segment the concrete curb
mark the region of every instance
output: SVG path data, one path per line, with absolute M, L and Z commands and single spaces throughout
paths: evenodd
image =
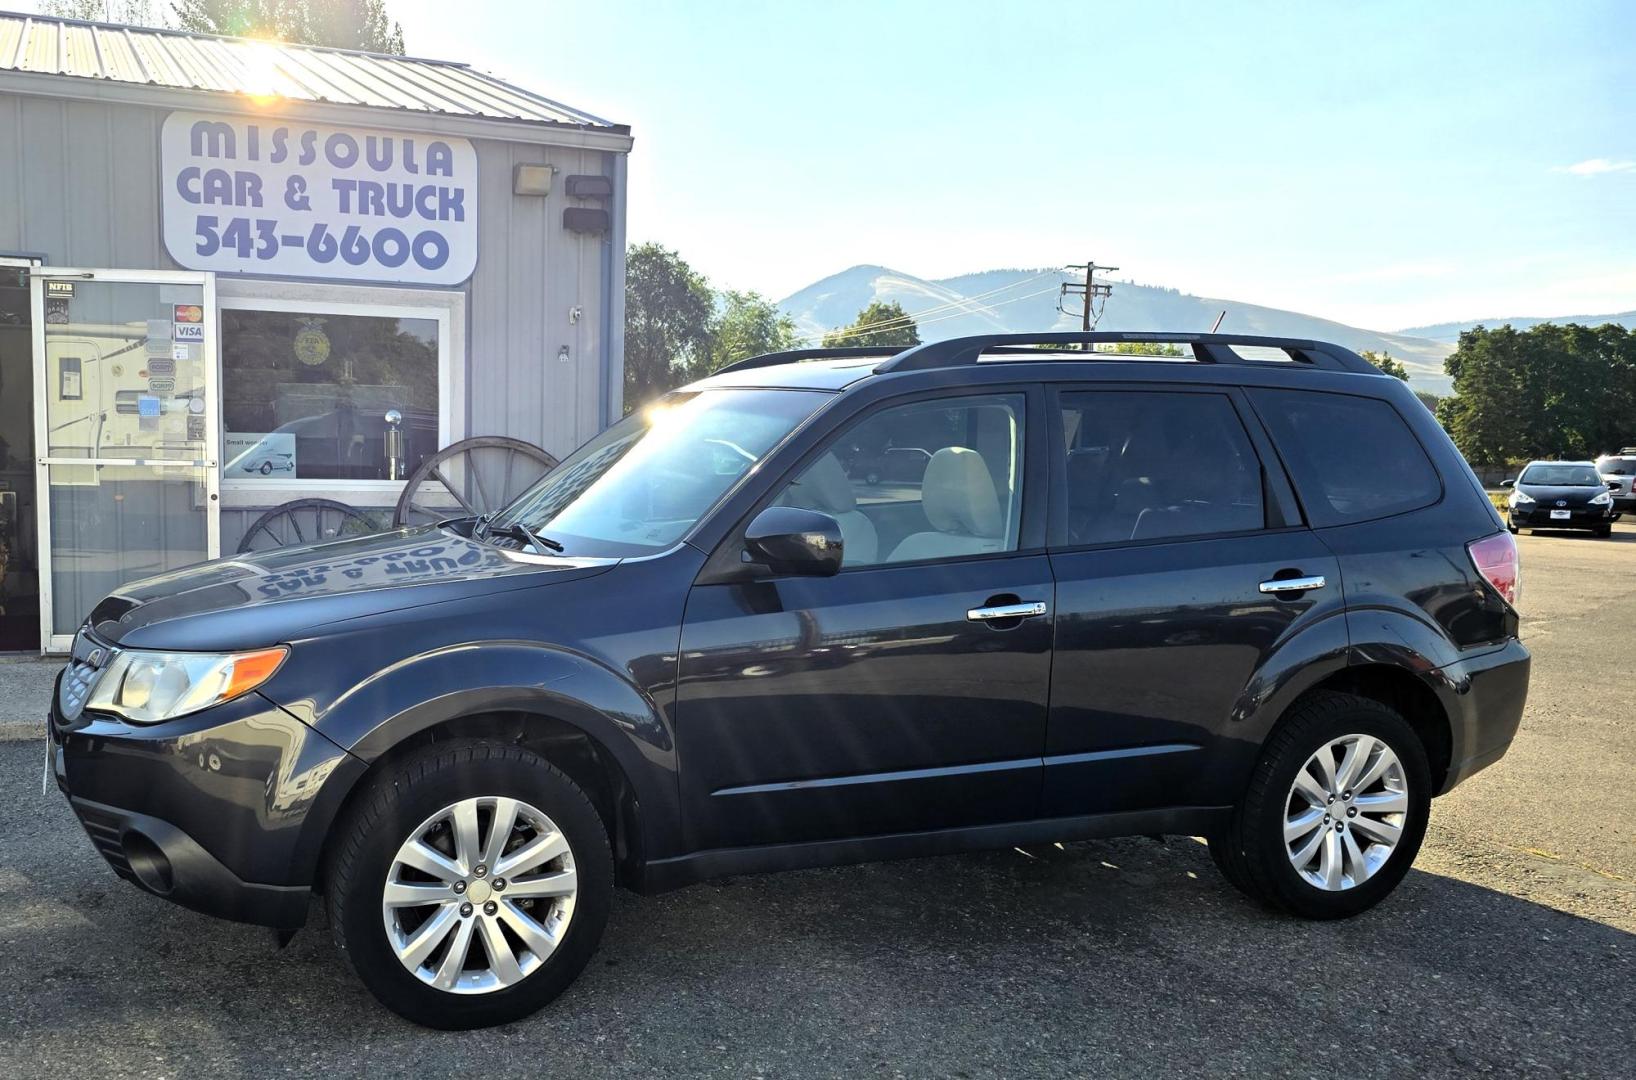
M 42 740 L 45 736 L 45 721 L 0 721 L 0 742 Z

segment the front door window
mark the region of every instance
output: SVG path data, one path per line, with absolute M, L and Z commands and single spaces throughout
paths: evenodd
M 883 409 L 849 429 L 785 488 L 775 501 L 831 514 L 843 531 L 843 568 L 973 556 L 1017 549 L 1022 501 L 1021 470 L 1025 406 L 1022 394 L 995 394 L 925 401 Z

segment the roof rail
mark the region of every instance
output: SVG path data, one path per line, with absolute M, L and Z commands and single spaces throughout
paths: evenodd
M 1144 343 L 1190 345 L 1195 362 L 1209 363 L 1256 364 L 1269 362 L 1247 359 L 1233 352 L 1231 346 L 1268 347 L 1284 351 L 1293 361 L 1327 369 L 1381 375 L 1381 371 L 1351 351 L 1331 343 L 1302 339 L 1246 335 L 1111 331 L 1107 332 L 1061 332 L 998 334 L 963 337 L 926 343 L 897 352 L 876 369 L 877 373 L 950 367 L 976 363 L 985 353 L 1019 354 L 1034 351 L 1036 346 L 1112 343 Z M 1141 361 L 1142 354 L 1086 353 L 1059 358 L 1063 360 Z M 772 363 L 785 362 L 764 357 Z
M 846 347 L 798 349 L 756 355 L 726 365 L 711 371 L 712 375 L 816 359 L 836 359 L 860 357 L 889 357 L 901 351 L 901 347 L 891 346 L 848 346 Z

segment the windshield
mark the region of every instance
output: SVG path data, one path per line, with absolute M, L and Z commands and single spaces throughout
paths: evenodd
M 1582 465 L 1535 465 L 1529 467 L 1522 475 L 1520 483 L 1548 486 L 1590 486 L 1603 487 L 1603 483 L 1594 467 Z
M 500 531 L 518 522 L 539 536 L 562 544 L 568 554 L 622 556 L 651 553 L 673 545 L 746 473 L 830 395 L 818 392 L 753 389 L 725 389 L 671 395 L 624 418 L 582 447 L 493 517 L 492 526 Z
M 1617 457 L 1598 460 L 1597 467 L 1601 474 L 1623 476 L 1636 475 L 1636 458 L 1626 457 Z

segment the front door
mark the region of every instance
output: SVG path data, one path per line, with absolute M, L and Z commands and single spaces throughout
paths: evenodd
M 214 557 L 219 549 L 213 279 L 208 273 L 87 271 L 44 268 L 32 275 L 36 476 L 40 497 L 41 645 L 44 651 L 66 651 L 76 630 L 98 600 L 127 582 Z
M 835 439 L 774 496 L 774 502 L 820 510 L 836 518 L 843 534 L 843 570 L 833 577 L 776 577 L 696 586 L 689 597 L 682 636 L 676 719 L 686 832 L 694 850 L 877 835 L 1029 819 L 1036 815 L 1051 659 L 1051 570 L 1029 523 L 1043 511 L 1043 470 L 1024 485 L 1026 391 L 937 398 L 882 408 Z M 914 464 L 883 475 L 871 447 L 912 447 Z

